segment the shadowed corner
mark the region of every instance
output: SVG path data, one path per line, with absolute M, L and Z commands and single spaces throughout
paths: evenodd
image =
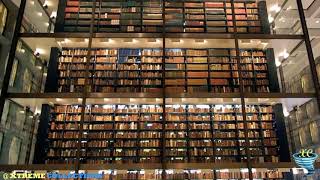
M 297 165 L 308 170 L 308 172 L 307 176 L 309 176 L 313 175 L 315 171 L 314 164 L 315 160 L 319 157 L 318 156 L 316 153 L 312 153 L 311 156 L 312 157 L 299 157 L 299 154 L 301 153 L 295 153 L 293 156 L 294 159 Z

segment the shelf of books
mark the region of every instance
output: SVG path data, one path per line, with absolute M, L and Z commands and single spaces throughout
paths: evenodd
M 104 179 L 128 179 L 151 180 L 157 180 L 163 179 L 164 176 L 167 179 L 191 179 L 195 180 L 197 179 L 201 180 L 224 179 L 249 179 L 249 173 L 244 168 L 242 171 L 234 169 L 221 169 L 216 170 L 206 169 L 175 169 L 163 170 L 157 169 L 155 170 L 108 170 L 104 172 Z M 272 179 L 283 179 L 289 172 L 283 172 L 280 170 L 275 169 L 275 170 L 262 170 L 258 169 L 260 170 L 253 173 L 254 178 L 259 179 L 267 180 Z
M 89 70 L 89 82 L 91 86 L 91 92 L 101 92 L 105 93 L 120 92 L 138 92 L 153 93 L 162 92 L 164 84 L 167 92 L 174 93 L 181 93 L 186 92 L 190 93 L 201 92 L 226 93 L 239 92 L 239 72 L 236 54 L 234 49 L 165 49 L 165 64 L 163 64 L 163 49 L 101 49 L 103 48 L 92 49 L 89 66 L 87 62 L 87 49 L 76 49 L 63 49 L 58 61 L 58 92 L 82 92 L 85 84 L 85 77 L 86 70 Z M 278 88 L 270 88 L 269 77 L 276 76 L 276 72 L 269 72 L 270 63 L 274 65 L 274 59 L 265 55 L 268 50 L 250 49 L 242 49 L 240 52 L 240 71 L 242 75 L 245 89 L 246 92 L 277 92 Z
M 84 0 L 67 0 L 66 2 L 66 6 L 64 9 L 64 22 L 63 27 L 64 25 L 63 31 L 67 32 L 71 32 L 75 31 L 80 32 L 89 32 L 91 22 L 93 7 L 93 3 L 92 1 Z M 60 6 L 65 3 L 59 3 L 61 5 Z M 60 13 L 59 16 L 61 16 Z
M 181 1 L 167 0 L 154 0 L 146 1 L 132 0 L 128 1 L 122 0 L 116 1 L 98 0 L 96 4 L 94 16 L 94 32 L 161 32 L 165 29 L 165 32 L 197 32 L 220 33 L 230 33 L 234 32 L 234 22 L 239 33 L 264 33 L 262 26 L 259 9 L 266 9 L 265 4 L 254 1 L 235 1 L 233 11 L 231 2 L 222 0 L 218 1 L 196 0 L 198 1 L 190 0 Z M 90 23 L 92 15 L 93 5 L 92 1 L 84 0 L 66 0 L 66 3 L 61 3 L 60 12 L 59 16 L 64 16 L 63 23 L 57 25 L 61 31 L 68 32 L 89 32 Z
M 113 163 L 117 164 L 134 163 L 161 163 L 162 149 L 165 163 L 193 163 L 234 162 L 243 162 L 247 160 L 245 146 L 249 147 L 252 162 L 279 162 L 278 141 L 276 135 L 276 123 L 272 105 L 246 105 L 247 121 L 243 121 L 240 105 L 194 104 L 166 104 L 165 106 L 158 104 L 115 104 L 99 105 L 86 105 L 84 120 L 81 121 L 81 105 L 57 105 L 52 108 L 48 139 L 50 143 L 47 152 L 47 163 L 62 163 L 73 162 L 77 155 L 77 150 L 80 149 L 80 163 L 99 164 Z M 249 138 L 249 142 L 245 142 L 245 132 Z M 82 132 L 80 128 L 81 122 L 83 126 Z M 248 130 L 244 129 L 246 123 Z M 80 139 L 80 132 L 83 134 Z
M 162 49 L 93 49 L 89 65 L 87 65 L 87 50 L 79 49 L 63 49 L 60 58 L 59 56 L 58 71 L 59 71 L 58 92 L 82 92 L 84 87 L 86 70 L 89 70 L 89 76 L 91 88 L 91 92 L 151 92 L 161 92 L 162 84 Z

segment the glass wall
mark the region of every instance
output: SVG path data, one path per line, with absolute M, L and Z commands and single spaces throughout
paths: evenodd
M 263 176 L 284 176 L 281 169 L 277 169 L 277 163 L 282 162 L 291 169 L 291 154 L 304 147 L 317 148 L 319 123 L 315 119 L 319 113 L 314 86 L 297 8 L 296 0 L 280 1 L 188 1 L 180 2 L 171 0 L 131 1 L 61 1 L 34 1 L 28 0 L 11 73 L 7 100 L 1 122 L 5 130 L 2 134 L 1 161 L 5 164 L 26 164 L 31 162 L 43 164 L 74 164 L 80 161 L 80 166 L 91 164 L 156 164 L 154 169 L 162 169 L 161 163 L 168 165 L 181 162 L 186 167 L 169 167 L 160 174 L 168 173 L 169 177 L 191 177 L 206 176 L 243 178 Z M 154 173 L 134 169 L 121 172 L 122 176 L 159 176 L 160 172 Z M 210 168 L 187 167 L 191 163 L 218 164 L 214 171 Z M 226 162 L 234 164 L 239 170 L 224 168 Z M 265 169 L 259 169 L 263 163 L 272 164 Z M 36 141 L 34 132 L 40 133 Z

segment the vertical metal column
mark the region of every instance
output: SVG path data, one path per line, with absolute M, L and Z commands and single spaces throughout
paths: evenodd
M 249 145 L 248 130 L 248 126 L 246 118 L 245 98 L 244 93 L 244 89 L 242 73 L 241 66 L 240 57 L 239 42 L 237 29 L 235 11 L 235 4 L 234 6 L 235 1 L 233 0 L 231 0 L 232 18 L 233 22 L 234 34 L 235 45 L 237 62 L 238 69 L 239 83 L 240 93 L 241 103 L 241 107 L 243 120 L 244 126 L 245 144 L 246 144 L 245 148 L 246 156 L 246 162 L 249 174 L 249 179 L 253 179 L 252 166 L 252 164 L 250 160 L 251 159 L 251 155 L 248 147 L 250 144 Z M 237 125 L 238 127 L 238 123 L 237 121 Z
M 166 140 L 165 136 L 166 132 L 165 128 L 166 122 L 166 98 L 166 87 L 165 82 L 166 78 L 165 71 L 165 58 L 166 38 L 165 21 L 166 23 L 165 16 L 165 0 L 162 0 L 162 18 L 163 22 L 162 31 L 162 81 L 163 85 L 162 94 L 162 105 L 163 109 L 162 120 L 162 154 L 161 158 L 162 168 L 161 178 L 164 180 L 166 179 L 166 170 L 165 172 L 166 166 L 166 155 L 165 140 Z
M 0 97 L 0 119 L 2 116 L 6 98 L 8 93 L 9 83 L 11 75 L 11 73 L 14 61 L 15 58 L 17 45 L 20 37 L 19 35 L 22 24 L 22 22 L 25 10 L 27 0 L 21 0 L 16 23 L 13 35 L 13 37 L 9 53 L 9 56 L 5 70 L 5 74 L 4 74 L 1 92 Z
M 82 107 L 80 123 L 79 132 L 78 144 L 77 148 L 77 152 L 76 171 L 79 171 L 80 169 L 80 163 L 81 165 L 80 159 L 81 153 L 80 155 L 82 137 L 83 131 L 84 122 L 87 98 L 88 97 L 89 89 L 91 86 L 91 84 L 89 82 L 89 75 L 90 71 L 89 71 L 91 55 L 91 51 L 93 38 L 93 31 L 95 18 L 95 14 L 96 4 L 97 0 L 93 0 L 92 11 L 92 15 L 91 20 L 89 33 L 88 50 L 86 58 L 87 58 L 86 65 L 85 77 L 85 81 L 84 90 L 82 94 Z
M 316 93 L 316 97 L 318 104 L 318 109 L 320 112 L 320 84 L 319 79 L 317 73 L 315 61 L 314 57 L 311 43 L 310 39 L 307 25 L 305 17 L 303 5 L 301 1 L 302 0 L 296 0 L 298 8 L 299 14 L 303 32 L 308 58 L 311 71 L 312 78 L 313 80 L 314 86 Z

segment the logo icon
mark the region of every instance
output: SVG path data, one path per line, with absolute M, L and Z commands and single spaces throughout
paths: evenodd
M 312 149 L 303 149 L 298 153 L 293 154 L 293 157 L 297 165 L 300 166 L 300 167 L 308 170 L 308 172 L 307 176 L 309 176 L 313 175 L 315 171 L 314 167 L 314 163 L 318 156 L 316 153 L 314 153 Z

